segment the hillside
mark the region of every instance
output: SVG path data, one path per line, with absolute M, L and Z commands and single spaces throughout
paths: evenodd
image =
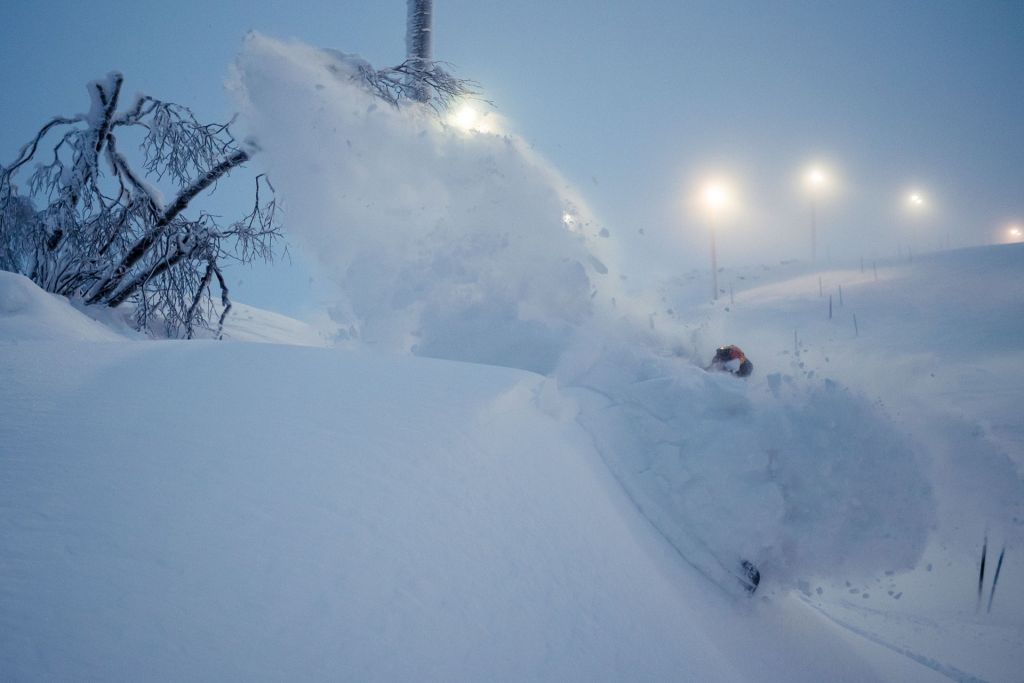
M 683 360 L 675 384 L 716 410 L 742 404 L 755 427 L 788 415 L 790 432 L 814 435 L 807 412 L 770 411 L 771 386 L 791 383 L 808 392 L 823 373 L 882 402 L 879 412 L 832 414 L 861 405 L 857 398 L 821 404 L 818 417 L 878 427 L 887 415 L 925 467 L 938 511 L 921 561 L 909 569 L 848 582 L 840 564 L 793 580 L 766 555 L 764 585 L 753 599 L 719 587 L 688 560 L 680 535 L 694 519 L 659 517 L 674 509 L 672 489 L 645 477 L 632 478 L 629 459 L 610 459 L 585 389 L 520 370 L 360 350 L 242 342 L 139 341 L 117 336 L 19 277 L 0 273 L 3 388 L 0 392 L 4 562 L 0 569 L 0 664 L 10 680 L 728 680 L 801 681 L 1013 680 L 1021 664 L 1019 430 L 1011 415 L 1020 398 L 1021 335 L 1006 337 L 1002 366 L 975 352 L 1020 308 L 1019 249 L 1002 248 L 940 255 L 911 267 L 890 269 L 882 282 L 841 271 L 824 275 L 829 283 L 843 283 L 845 309 L 861 311 L 859 337 L 822 317 L 817 288 L 803 296 L 809 279 L 782 277 L 739 293 L 734 304 L 695 312 L 693 344 L 714 337 L 741 343 L 758 364 L 748 383 L 706 374 Z M 991 614 L 974 610 L 977 551 L 987 525 L 993 547 L 1007 542 L 1007 557 Z M 693 442 L 723 445 L 712 409 Z M 931 429 L 938 424 L 973 440 L 970 459 L 958 457 L 967 446 Z M 277 340 L 289 326 L 274 318 L 251 315 L 250 327 L 273 320 Z M 964 305 L 999 282 L 1003 295 Z M 941 382 L 941 390 L 918 391 L 912 380 Z M 799 359 L 789 354 L 795 324 L 801 341 Z M 901 314 L 910 298 L 917 304 L 913 318 Z M 782 521 L 784 536 L 802 527 Z M 727 477 L 710 490 L 729 492 Z M 983 371 L 993 380 L 968 384 Z M 922 374 L 920 356 L 935 359 Z

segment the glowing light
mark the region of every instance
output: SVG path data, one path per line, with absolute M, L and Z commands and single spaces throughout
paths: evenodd
M 478 124 L 480 117 L 479 111 L 467 104 L 460 107 L 452 116 L 450 120 L 454 125 L 467 132 L 478 128 Z
M 563 223 L 567 226 L 572 226 L 575 222 L 575 218 L 571 213 L 565 212 L 562 217 Z
M 835 188 L 836 183 L 835 179 L 829 169 L 823 165 L 815 163 L 805 168 L 802 178 L 803 188 L 813 196 L 811 197 L 823 195 Z
M 818 167 L 813 167 L 808 172 L 806 177 L 807 185 L 813 190 L 818 190 L 825 187 L 828 183 L 828 177 L 824 170 Z
M 737 186 L 728 175 L 715 173 L 696 178 L 691 190 L 686 197 L 686 205 L 693 217 L 704 224 L 709 218 L 712 222 L 719 223 L 741 210 L 740 197 Z
M 818 235 L 818 204 L 836 189 L 836 184 L 831 175 L 822 164 L 812 164 L 805 172 L 803 179 L 804 188 L 810 201 L 810 226 L 811 262 L 817 261 Z
M 494 133 L 500 125 L 489 112 L 482 112 L 469 103 L 465 103 L 452 111 L 447 118 L 448 124 L 453 126 L 465 132 Z
M 907 200 L 911 207 L 920 207 L 924 206 L 925 202 L 924 198 L 919 192 L 913 192 L 909 195 Z
M 716 214 L 728 207 L 731 202 L 731 193 L 728 187 L 722 181 L 713 181 L 705 185 L 702 194 L 703 203 L 708 210 L 714 214 Z
M 1007 229 L 1007 233 L 1009 237 L 1010 241 L 1021 241 L 1024 236 L 1024 229 L 1016 225 L 1012 225 Z
M 716 230 L 721 222 L 722 214 L 727 210 L 733 209 L 735 205 L 734 193 L 730 185 L 724 180 L 716 178 L 710 179 L 700 186 L 694 197 L 696 207 L 706 214 L 710 230 L 712 293 L 713 300 L 717 300 L 719 294 L 718 289 Z

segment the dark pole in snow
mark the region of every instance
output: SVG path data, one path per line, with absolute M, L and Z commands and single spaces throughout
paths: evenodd
M 979 572 L 977 595 L 976 612 L 980 610 L 983 590 L 987 551 L 987 533 L 984 539 Z
M 1005 553 L 1005 545 L 1004 545 L 999 555 L 988 602 L 987 611 L 989 613 L 991 612 L 994 594 L 998 581 Z
M 812 263 L 816 262 L 817 237 L 816 203 L 813 198 L 811 201 L 811 243 Z
M 713 286 L 713 300 L 717 300 L 718 294 L 717 269 L 716 235 L 714 222 L 712 222 L 711 231 L 711 263 Z

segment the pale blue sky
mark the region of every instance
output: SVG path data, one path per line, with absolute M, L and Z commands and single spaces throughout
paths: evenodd
M 745 237 L 722 237 L 723 258 L 735 262 L 754 259 L 752 230 L 775 234 L 794 257 L 807 257 L 799 228 L 807 222 L 807 204 L 793 188 L 793 176 L 813 158 L 831 159 L 843 176 L 845 192 L 822 210 L 826 241 L 838 252 L 851 255 L 852 244 L 888 257 L 899 243 L 913 242 L 896 210 L 900 195 L 914 183 L 925 189 L 937 206 L 922 242 L 983 243 L 1001 226 L 1024 215 L 1024 0 L 791 2 L 710 0 L 697 2 L 641 0 L 630 2 L 523 0 L 502 3 L 435 0 L 435 57 L 454 63 L 458 74 L 476 80 L 514 126 L 583 191 L 612 232 L 634 238 L 638 254 L 679 246 L 679 267 L 700 266 L 707 257 L 699 224 L 681 206 L 701 168 L 735 172 L 747 208 Z M 126 75 L 126 87 L 191 106 L 202 118 L 222 119 L 231 111 L 221 84 L 247 30 L 358 53 L 379 67 L 402 61 L 406 0 L 318 1 L 46 2 L 8 3 L 0 15 L 0 87 L 0 159 L 7 160 L 47 117 L 86 109 L 85 83 L 115 68 Z

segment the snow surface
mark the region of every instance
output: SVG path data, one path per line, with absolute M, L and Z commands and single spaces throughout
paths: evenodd
M 624 495 L 552 380 L 513 369 L 357 351 L 229 342 L 67 340 L 60 330 L 91 324 L 78 311 L 67 307 L 17 324 L 55 327 L 55 338 L 25 345 L 9 325 L 0 352 L 4 391 L 0 392 L 4 561 L 0 568 L 0 665 L 7 680 L 780 680 L 930 680 L 931 670 L 854 637 L 784 594 L 764 601 L 734 600 L 688 567 Z M 4 291 L 23 282 L 12 275 L 1 280 Z M 37 305 L 51 296 L 31 289 Z
M 846 625 L 932 664 L 947 662 L 949 675 L 956 680 L 993 680 L 1024 681 L 1024 567 L 1017 558 L 1024 544 L 1024 424 L 1019 411 L 1024 402 L 1024 244 L 927 254 L 912 261 L 887 262 L 872 266 L 810 274 L 798 267 L 757 268 L 726 275 L 737 285 L 733 302 L 705 308 L 703 316 L 693 316 L 691 343 L 705 352 L 722 336 L 757 351 L 757 370 L 808 382 L 824 374 L 872 396 L 924 456 L 937 505 L 937 516 L 928 547 L 913 572 L 886 572 L 867 581 L 837 574 L 801 585 L 809 600 Z M 996 559 L 1002 547 L 1007 550 L 991 612 L 987 611 Z M 977 597 L 979 563 L 986 536 L 989 554 L 982 598 Z M 686 301 L 689 287 L 682 280 L 667 288 L 667 301 Z M 828 319 L 828 297 L 832 297 L 833 317 Z
M 31 342 L 43 340 L 108 341 L 122 339 L 118 334 L 102 324 L 86 317 L 73 315 L 72 305 L 64 297 L 42 293 L 30 279 L 20 274 L 0 271 L 0 339 L 8 343 Z
M 974 546 L 949 553 L 950 562 L 858 582 L 850 593 L 840 572 L 817 577 L 804 594 L 775 587 L 768 566 L 761 599 L 736 599 L 694 570 L 640 511 L 593 446 L 594 436 L 576 419 L 587 412 L 554 380 L 518 370 L 357 350 L 233 342 L 148 342 L 93 334 L 98 325 L 16 275 L 0 274 L 3 307 L 0 357 L 3 557 L 0 573 L 0 665 L 7 680 L 481 680 L 1019 680 L 1022 647 L 1021 571 L 1012 541 L 992 614 L 974 612 Z M 795 305 L 807 278 L 756 288 L 742 294 L 730 311 L 711 311 L 732 325 Z M 947 281 L 1005 253 L 1005 248 L 957 254 L 961 263 L 914 271 L 921 284 Z M 709 380 L 702 402 L 725 411 L 751 383 L 699 372 Z M 795 370 L 781 349 L 774 364 L 767 344 L 747 349 L 768 372 Z M 865 295 L 877 288 L 875 315 L 884 317 L 898 278 L 862 286 Z M 938 499 L 971 516 L 984 513 L 960 492 L 937 486 Z M 867 352 L 910 368 L 899 349 L 883 354 L 868 333 L 853 339 Z M 901 414 L 904 428 L 928 417 L 929 407 L 914 403 Z M 266 317 L 255 315 L 234 322 L 255 338 Z M 940 523 L 933 534 L 945 543 L 958 532 Z M 974 361 L 947 351 L 946 368 Z M 985 478 L 993 462 L 975 461 L 975 477 Z M 651 486 L 647 500 L 671 509 Z M 898 585 L 902 600 L 882 592 Z M 951 563 L 962 556 L 969 572 Z M 922 327 L 936 321 L 922 312 Z
M 1021 579 L 1022 487 L 1022 252 L 1016 246 L 953 252 L 870 270 L 811 270 L 795 264 L 721 273 L 736 296 L 706 304 L 707 276 L 686 275 L 654 292 L 629 291 L 630 279 L 615 265 L 615 240 L 552 169 L 516 137 L 459 132 L 411 109 L 389 110 L 353 87 L 333 53 L 253 35 L 247 42 L 230 84 L 300 239 L 338 286 L 331 339 L 298 321 L 240 306 L 222 341 L 149 341 L 117 334 L 18 277 L 0 273 L 0 666 L 4 680 L 397 680 L 1020 681 L 1024 663 L 1024 583 Z M 976 607 L 977 563 L 986 532 L 992 549 L 1008 548 L 992 611 Z M 748 381 L 702 369 L 719 343 L 738 343 L 756 365 Z M 751 599 L 734 576 L 743 558 L 761 567 L 763 582 Z

